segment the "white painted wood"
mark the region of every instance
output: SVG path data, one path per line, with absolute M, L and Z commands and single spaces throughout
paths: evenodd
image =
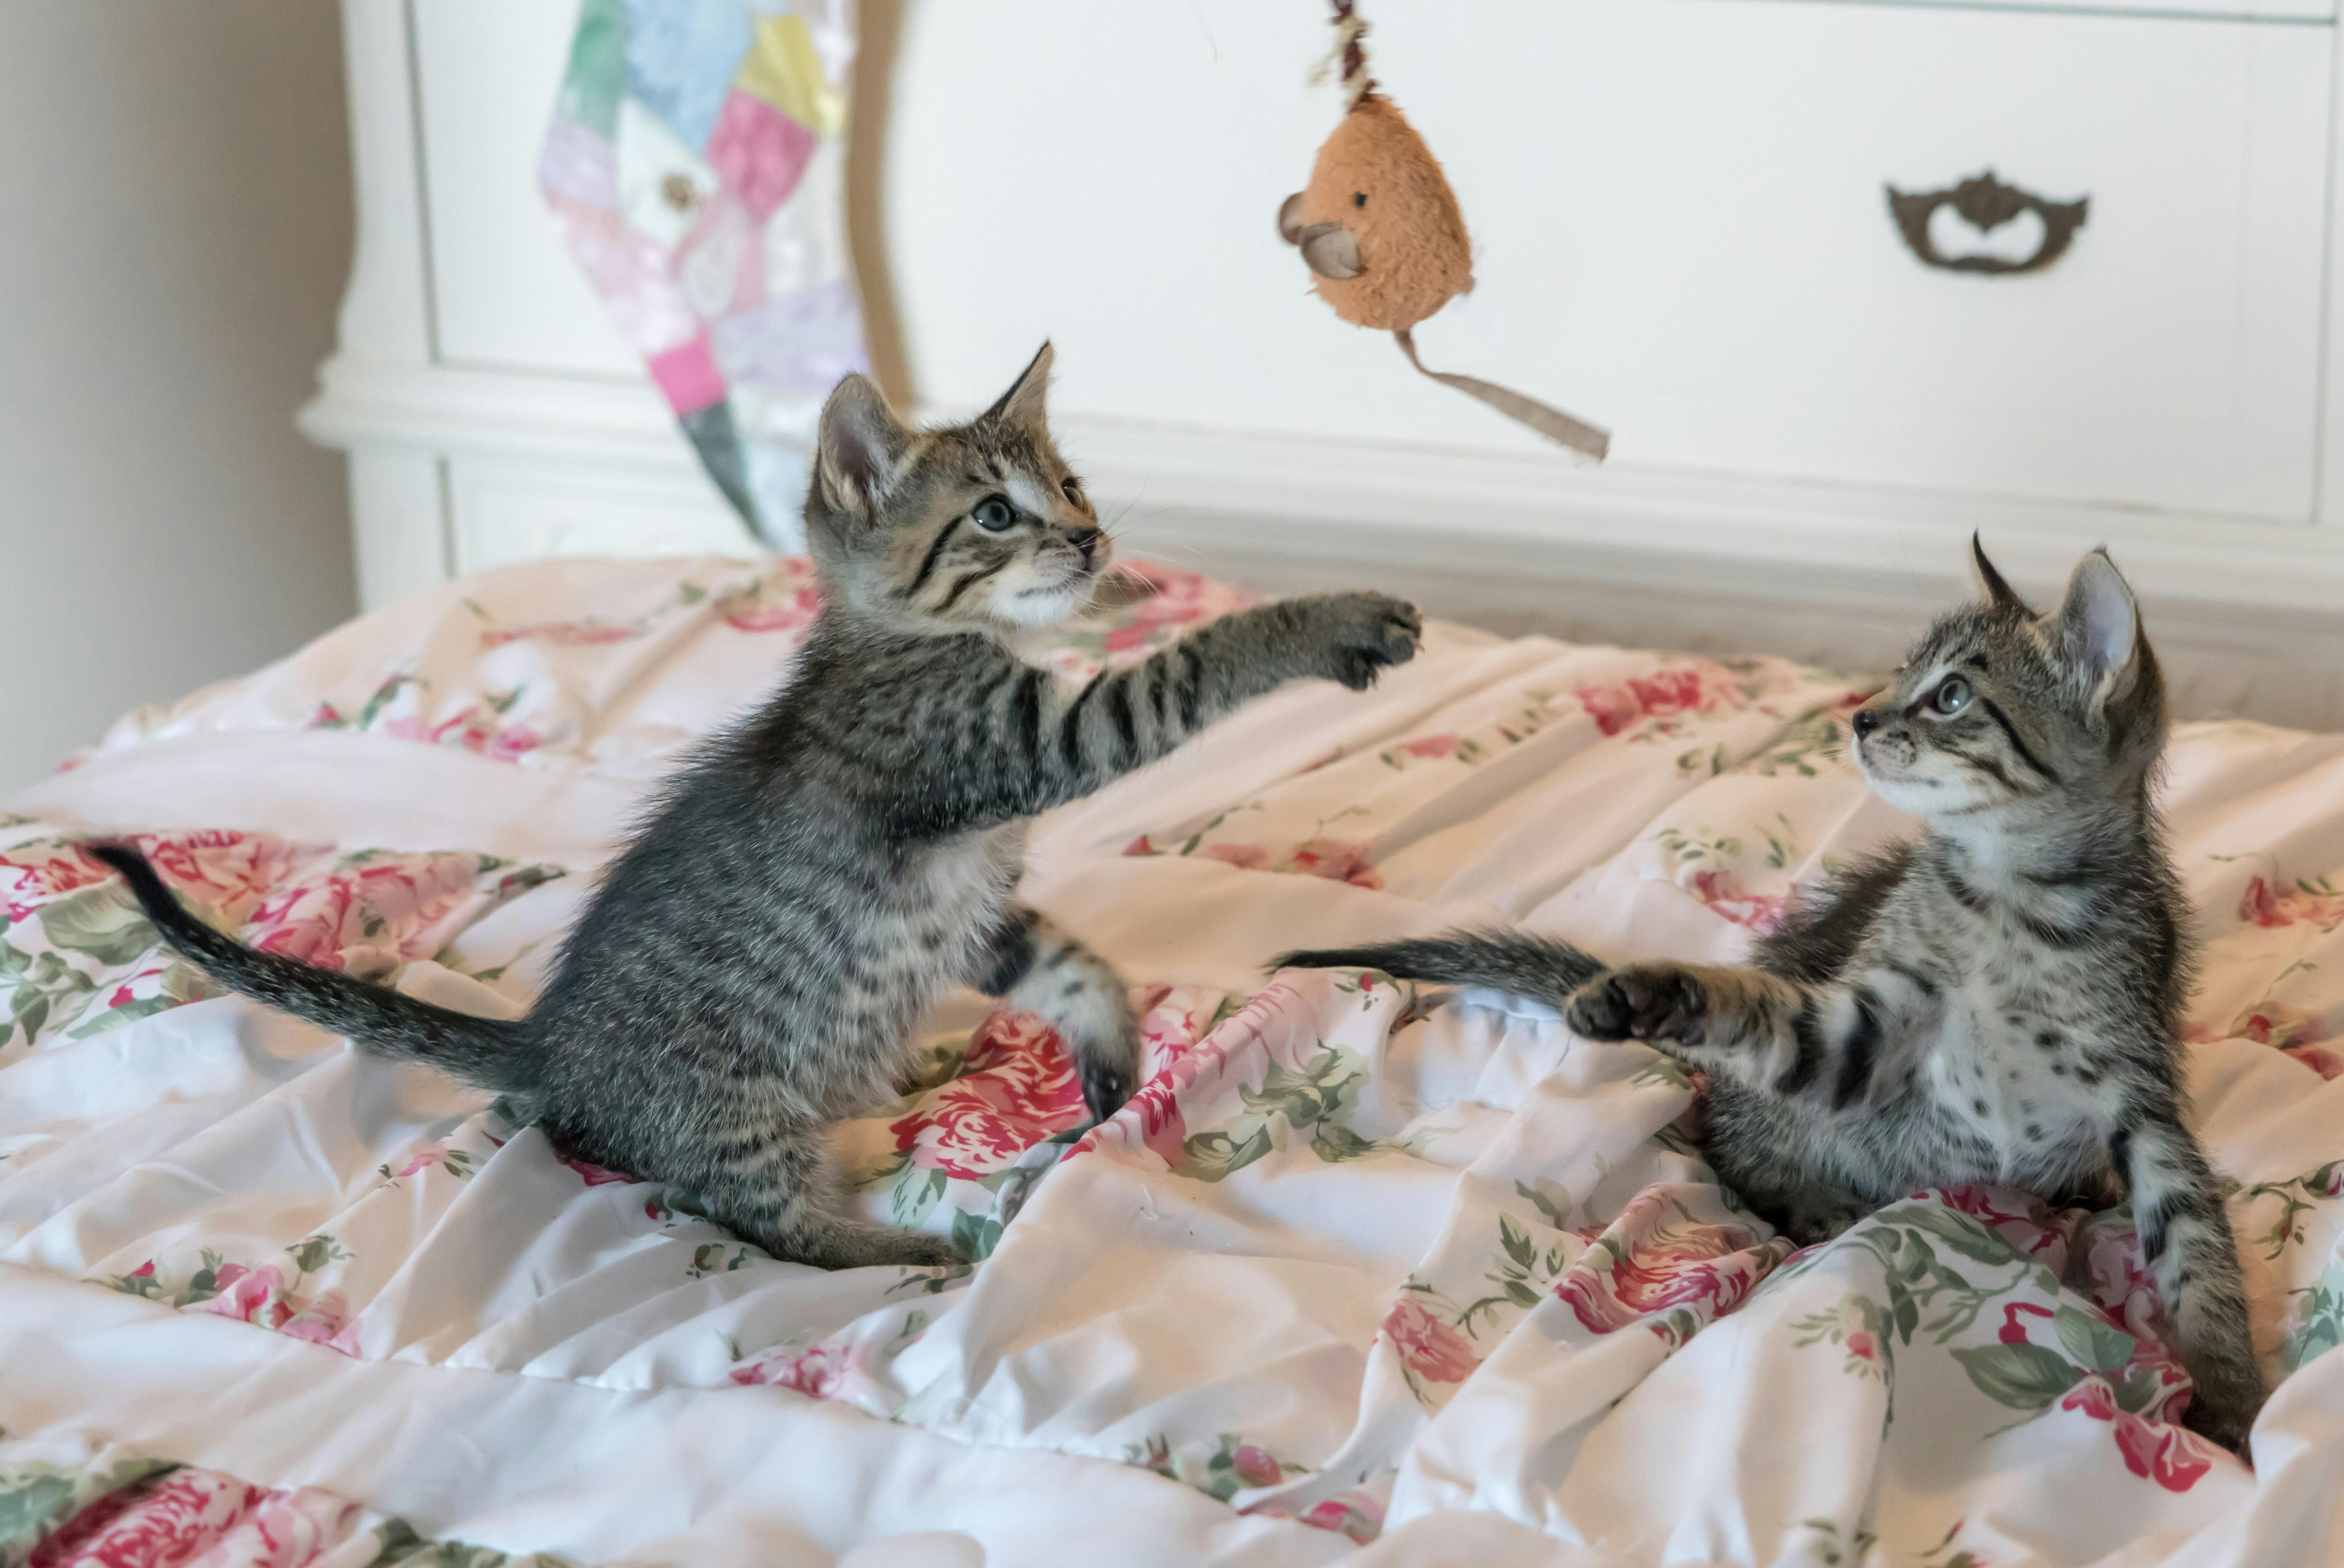
M 357 239 L 350 279 L 339 313 L 337 362 L 366 362 L 416 366 L 429 365 L 431 355 L 430 303 L 421 215 L 421 187 L 409 63 L 407 13 L 404 0 L 341 0 L 341 21 L 357 205 Z
M 380 608 L 442 583 L 453 573 L 454 563 L 448 550 L 440 460 L 429 450 L 359 443 L 349 449 L 349 470 L 359 604 L 362 612 Z
M 1478 245 L 1478 289 L 1418 329 L 1426 359 L 1521 389 L 1612 426 L 1617 462 L 2063 497 L 2300 520 L 2310 511 L 2330 51 L 2327 28 L 1758 0 L 1510 0 L 1460 9 L 1431 0 L 1386 0 L 1375 14 L 1375 67 L 1450 171 Z M 975 401 L 1046 333 L 1060 342 L 1064 407 L 1110 417 L 1521 450 L 1536 439 L 1409 372 L 1388 339 L 1344 325 L 1304 293 L 1304 268 L 1274 238 L 1269 215 L 1303 177 L 1337 106 L 1296 80 L 1325 39 L 1313 12 L 1223 0 L 1147 11 L 1002 0 L 985 6 L 911 5 L 896 78 L 884 198 L 915 376 L 925 396 Z M 1901 245 L 1882 187 L 1935 188 L 1987 167 L 2052 199 L 2090 195 L 2093 214 L 2067 258 L 2046 273 L 1993 279 L 1925 269 Z
M 455 569 L 466 572 L 521 561 L 563 556 L 645 557 L 694 554 L 756 555 L 761 550 L 734 512 L 712 495 L 697 470 L 651 464 L 624 467 L 608 463 L 584 468 L 573 463 L 497 457 L 460 457 L 450 461 L 449 479 Z
M 2320 309 L 2333 182 L 2335 26 L 1770 0 L 1512 0 L 1467 10 L 1385 0 L 1376 13 L 1378 68 L 1450 165 L 1481 248 L 1481 288 L 1420 333 L 1429 361 L 1509 380 L 1619 427 L 1622 461 L 1587 470 L 1407 370 L 1388 341 L 1343 326 L 1313 299 L 1268 217 L 1302 176 L 1334 108 L 1298 80 L 1326 40 L 1317 11 L 1217 0 L 1169 9 L 1001 0 L 977 9 L 909 0 L 886 127 L 883 226 L 917 389 L 935 415 L 986 402 L 1043 334 L 1057 336 L 1065 444 L 1139 550 L 1276 590 L 1379 582 L 1468 620 L 1648 644 L 1777 650 L 1853 669 L 1878 663 L 1959 584 L 1962 540 L 1980 527 L 2015 579 L 2043 590 L 2092 543 L 2109 541 L 2142 591 L 2186 709 L 2344 726 L 2344 520 L 2314 501 L 2319 460 L 2344 474 L 2344 399 L 2319 410 L 2320 374 L 2344 375 Z M 482 565 L 551 554 L 742 550 L 743 534 L 542 217 L 533 167 L 570 25 L 568 0 L 347 0 L 363 237 L 338 353 L 304 429 L 348 448 L 369 604 Z M 1951 179 L 1989 163 L 2015 183 L 2096 203 L 2073 255 L 2045 277 L 1989 280 L 1928 273 L 1901 250 L 1877 184 Z
M 440 359 L 443 363 L 639 379 L 642 365 L 567 252 L 538 187 L 538 162 L 577 20 L 577 0 L 409 0 L 413 6 L 417 89 L 423 110 L 421 131 Z

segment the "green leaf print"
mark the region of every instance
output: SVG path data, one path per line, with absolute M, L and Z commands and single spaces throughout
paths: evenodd
M 2090 1371 L 2113 1375 L 2127 1364 L 2137 1350 L 2137 1341 L 2130 1334 L 2107 1323 L 2105 1320 L 2070 1305 L 2061 1305 L 2054 1316 L 2054 1328 L 2060 1343 L 2071 1359 Z
M 2283 1208 L 2270 1228 L 2251 1238 L 2262 1243 L 2266 1260 L 2277 1261 L 2290 1245 L 2299 1245 L 2307 1239 L 2305 1218 L 2319 1203 L 2332 1201 L 2344 1185 L 2344 1160 L 2329 1162 L 2301 1176 L 2282 1181 L 2258 1183 L 2242 1189 L 2242 1196 L 2249 1201 L 2272 1197 L 2280 1199 Z
M 1259 1089 L 1240 1087 L 1239 1095 L 1246 1110 L 1224 1127 L 1192 1135 L 1183 1145 L 1187 1174 L 1216 1182 L 1267 1156 L 1285 1143 L 1281 1128 L 1291 1132 L 1311 1131 L 1313 1153 L 1330 1163 L 1359 1158 L 1384 1147 L 1350 1130 L 1344 1117 L 1367 1075 L 1364 1063 L 1355 1054 L 1324 1046 L 1299 1071 L 1271 1063 Z
M 86 888 L 40 910 L 44 932 L 52 946 L 85 954 L 106 965 L 126 965 L 138 958 L 158 944 L 158 936 L 124 887 L 110 885 Z
M 2043 1347 L 2023 1342 L 1956 1349 L 1952 1351 L 1980 1391 L 2005 1406 L 2031 1412 L 2043 1411 L 2081 1380 L 2078 1371 L 2059 1354 Z
M 35 1461 L 0 1469 L 0 1564 L 15 1568 L 25 1562 L 42 1539 L 94 1502 L 177 1467 L 175 1462 L 155 1459 L 126 1459 L 101 1469 L 92 1465 L 72 1470 Z
M 906 1166 L 894 1189 L 891 1198 L 891 1223 L 898 1229 L 911 1229 L 918 1224 L 945 1193 L 947 1179 L 942 1169 L 923 1169 Z
M 1541 1178 L 1533 1184 L 1518 1179 L 1515 1184 L 1518 1194 L 1532 1204 L 1551 1226 L 1559 1230 L 1569 1230 L 1568 1216 L 1574 1205 L 1571 1196 L 1560 1183 Z
M 320 1270 L 330 1262 L 349 1259 L 353 1255 L 341 1247 L 331 1235 L 317 1234 L 292 1244 L 284 1249 L 294 1260 L 298 1270 L 305 1274 Z
M 1001 1221 L 969 1210 L 956 1210 L 953 1218 L 952 1236 L 956 1249 L 964 1258 L 973 1262 L 988 1259 L 997 1244 L 1003 1230 Z
M 711 1242 L 699 1245 L 694 1249 L 692 1265 L 686 1270 L 687 1277 L 695 1280 L 715 1273 L 737 1271 L 767 1256 L 760 1249 L 746 1244 L 735 1242 Z
M 2297 1300 L 2294 1320 L 2288 1326 L 2282 1360 L 2290 1373 L 2314 1358 L 2344 1343 L 2344 1264 L 2331 1263 L 2317 1284 L 2289 1292 Z

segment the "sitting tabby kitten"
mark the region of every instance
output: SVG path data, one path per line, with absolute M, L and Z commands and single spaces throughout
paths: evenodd
M 1124 984 L 1106 962 L 1015 898 L 1028 818 L 1147 764 L 1246 701 L 1300 677 L 1329 677 L 1359 690 L 1413 654 L 1420 622 L 1409 605 L 1372 593 L 1276 602 L 1208 623 L 1137 666 L 1070 687 L 1011 653 L 1012 631 L 1062 621 L 1083 610 L 1111 552 L 1089 501 L 1052 444 L 1045 421 L 1047 345 L 1006 395 L 970 424 L 920 433 L 899 422 L 870 380 L 849 376 L 823 409 L 805 521 L 825 602 L 788 685 L 743 723 L 703 746 L 603 880 L 567 939 L 556 974 L 528 1017 L 510 1022 L 470 1017 L 338 973 L 248 948 L 189 917 L 134 848 L 92 849 L 123 874 L 169 943 L 222 984 L 393 1057 L 427 1062 L 510 1097 L 514 1108 L 583 1158 L 697 1189 L 712 1216 L 778 1256 L 827 1267 L 952 1262 L 950 1242 L 845 1219 L 826 1139 L 829 1124 L 893 1096 L 909 1067 L 916 1018 L 948 986 L 961 981 L 1046 1017 L 1070 1045 L 1091 1114 L 1110 1116 L 1136 1088 L 1139 1040 Z
M 1286 956 L 1284 965 L 1372 966 L 1403 977 L 1491 986 L 1555 1004 L 1584 1038 L 1644 1040 L 1711 1076 L 1706 1149 L 1721 1178 L 1803 1244 L 1834 1235 L 1867 1209 L 1929 1186 L 1983 1181 L 2114 1201 L 2116 1182 L 2129 1187 L 2141 1239 L 2198 1394 L 2190 1424 L 2231 1447 L 2243 1442 L 2265 1393 L 2222 1190 L 2186 1123 L 2177 1027 L 2190 969 L 2184 903 L 2149 794 L 2168 728 L 2163 682 L 2127 586 L 2104 551 L 2083 559 L 2057 615 L 2037 618 L 1973 545 L 1989 602 L 1944 616 L 1912 650 L 1892 685 L 1854 713 L 1856 757 L 1875 793 L 1925 822 L 1925 835 L 1850 867 L 1758 945 L 1753 968 L 1641 964 L 1611 970 L 1567 944 L 1518 934 L 1470 934 Z

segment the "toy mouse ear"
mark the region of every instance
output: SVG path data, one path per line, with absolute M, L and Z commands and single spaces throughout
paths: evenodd
M 1282 240 L 1290 246 L 1300 244 L 1303 228 L 1300 213 L 1305 193 L 1298 191 L 1288 196 L 1281 204 L 1278 215 L 1278 230 Z
M 1344 280 L 1359 277 L 1362 269 L 1356 238 L 1340 224 L 1329 222 L 1311 225 L 1302 231 L 1298 241 L 1303 258 L 1313 272 L 1330 280 Z

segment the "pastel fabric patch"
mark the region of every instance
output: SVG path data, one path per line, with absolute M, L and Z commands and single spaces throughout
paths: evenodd
M 824 74 L 821 58 L 803 19 L 793 13 L 760 18 L 753 48 L 743 63 L 737 82 L 743 91 L 764 100 L 823 137 L 839 137 L 845 127 L 846 98 Z
M 715 486 L 763 542 L 792 550 L 803 542 L 799 512 L 820 404 L 839 379 L 869 367 L 844 224 L 843 171 L 848 77 L 856 48 L 852 0 L 585 0 L 540 162 L 540 183 L 570 248 L 671 407 Z
M 706 144 L 740 59 L 750 48 L 753 23 L 739 0 L 626 0 L 625 95 L 662 117 L 687 145 L 696 149 Z

